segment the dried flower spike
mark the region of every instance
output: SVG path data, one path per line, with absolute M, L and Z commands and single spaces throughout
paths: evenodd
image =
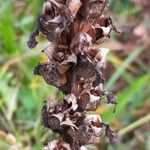
M 51 142 L 42 150 L 53 150 L 57 149 L 66 150 L 87 150 L 83 145 L 92 144 L 96 144 L 100 142 L 103 131 L 104 129 L 106 137 L 108 137 L 111 144 L 116 143 L 117 136 L 107 124 L 103 123 L 99 115 L 93 115 L 87 114 L 87 111 L 95 111 L 101 103 L 104 96 L 106 96 L 109 104 L 117 104 L 116 99 L 112 93 L 103 91 L 103 86 L 105 82 L 102 72 L 105 67 L 106 56 L 109 51 L 107 48 L 99 48 L 99 45 L 107 38 L 109 38 L 112 31 L 119 32 L 113 24 L 111 18 L 103 15 L 103 11 L 105 11 L 108 5 L 108 0 L 103 0 L 45 0 L 41 14 L 38 20 L 36 30 L 31 35 L 28 42 L 29 48 L 34 48 L 38 43 L 35 38 L 41 33 L 50 41 L 49 46 L 42 51 L 48 56 L 48 60 L 45 63 L 37 65 L 34 70 L 34 74 L 42 76 L 46 83 L 54 86 L 65 93 L 65 96 L 62 101 L 50 97 L 45 103 L 42 110 L 42 122 L 45 127 L 60 135 L 60 139 Z

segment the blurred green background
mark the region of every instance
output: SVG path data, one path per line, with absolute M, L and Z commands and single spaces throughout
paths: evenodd
M 55 95 L 58 91 L 53 87 L 49 86 L 39 77 L 33 75 L 33 69 L 38 61 L 44 61 L 44 56 L 40 53 L 48 44 L 45 38 L 39 37 L 40 42 L 34 50 L 29 50 L 26 44 L 28 38 L 36 23 L 36 20 L 41 10 L 42 0 L 0 0 L 0 150 L 39 150 L 49 141 L 57 137 L 57 136 L 42 126 L 40 117 L 42 106 L 47 97 L 51 95 Z M 118 146 L 114 147 L 103 141 L 96 148 L 100 150 L 124 150 L 128 149 L 145 150 L 150 150 L 150 39 L 150 5 L 149 0 L 110 0 L 110 12 L 107 14 L 111 15 L 116 25 L 125 34 L 119 35 L 112 34 L 112 37 L 103 44 L 102 47 L 106 47 L 112 50 L 108 57 L 107 67 L 104 74 L 107 81 L 104 89 L 114 92 L 118 100 L 117 110 L 115 114 L 112 113 L 113 108 L 106 104 L 99 107 L 97 111 L 91 113 L 99 113 L 102 117 L 103 121 L 111 123 L 114 130 L 117 131 L 120 137 L 120 142 Z M 96 146 L 89 146 L 95 150 Z

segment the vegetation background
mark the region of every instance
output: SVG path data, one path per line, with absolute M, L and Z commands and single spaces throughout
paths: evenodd
M 43 103 L 48 96 L 57 94 L 58 90 L 45 84 L 42 78 L 33 75 L 33 69 L 37 62 L 45 60 L 45 56 L 41 55 L 41 50 L 48 45 L 44 37 L 39 37 L 40 43 L 34 50 L 29 50 L 26 43 L 30 33 L 34 27 L 37 18 L 41 10 L 42 0 L 0 0 L 0 150 L 41 150 L 44 144 L 58 136 L 44 128 L 41 124 L 40 116 Z M 117 110 L 115 114 L 112 113 L 113 108 L 108 105 L 101 105 L 96 112 L 91 112 L 100 114 L 105 122 L 111 123 L 113 129 L 117 131 L 120 137 L 120 142 L 118 146 L 114 147 L 103 141 L 98 146 L 89 146 L 89 149 L 110 150 L 134 150 L 150 150 L 150 39 L 150 5 L 149 0 L 110 0 L 110 12 L 109 12 L 118 28 L 124 32 L 121 36 L 113 34 L 111 38 L 106 41 L 102 46 L 110 48 L 112 50 L 108 57 L 107 67 L 104 74 L 107 79 L 105 88 L 115 93 L 118 100 Z

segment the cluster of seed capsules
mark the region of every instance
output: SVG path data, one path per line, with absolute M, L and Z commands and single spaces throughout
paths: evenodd
M 111 30 L 112 31 L 118 32 L 112 22 L 111 18 L 102 14 L 107 8 L 108 4 L 108 0 L 46 0 L 43 5 L 43 9 L 34 32 L 32 32 L 28 42 L 29 48 L 34 48 L 38 43 L 35 38 L 40 34 L 45 35 L 50 42 L 49 46 L 42 51 L 47 55 L 48 59 L 45 63 L 37 65 L 34 70 L 34 74 L 42 76 L 47 84 L 55 86 L 65 94 L 63 100 L 59 100 L 54 98 L 50 98 L 46 101 L 42 110 L 42 121 L 44 126 L 59 134 L 60 138 L 49 143 L 43 150 L 82 150 L 86 149 L 83 145 L 92 144 L 98 144 L 103 133 L 107 136 L 111 144 L 116 143 L 117 136 L 110 128 L 108 124 L 103 123 L 99 115 L 92 115 L 86 112 L 91 111 L 95 111 L 101 103 L 103 97 L 107 97 L 107 102 L 116 105 L 116 100 L 112 93 L 103 90 L 103 84 L 106 82 L 102 75 L 102 71 L 105 67 L 105 62 L 106 56 L 109 50 L 106 48 L 100 48 L 100 45 L 105 39 L 110 37 Z

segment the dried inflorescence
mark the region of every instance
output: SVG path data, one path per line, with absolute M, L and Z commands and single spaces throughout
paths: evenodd
M 69 95 L 68 95 L 64 98 L 63 102 L 59 102 L 55 100 L 49 99 L 46 103 L 43 108 L 43 113 L 42 117 L 44 125 L 44 126 L 49 128 L 54 132 L 56 132 L 60 134 L 62 139 L 67 143 L 69 143 L 71 148 L 74 149 L 78 149 L 83 145 L 94 143 L 98 143 L 99 142 L 102 128 L 102 124 L 99 115 L 88 115 L 81 111 L 78 111 L 78 105 L 76 97 L 72 94 Z
M 109 125 L 103 123 L 99 115 L 92 115 L 85 113 L 88 111 L 95 111 L 101 103 L 104 96 L 105 96 L 110 104 L 117 104 L 116 99 L 112 93 L 103 90 L 103 85 L 106 81 L 103 77 L 102 72 L 105 67 L 106 54 L 110 51 L 106 48 L 99 48 L 99 45 L 107 38 L 109 38 L 112 30 L 118 32 L 112 22 L 112 19 L 103 15 L 103 11 L 108 7 L 108 0 L 46 0 L 43 5 L 43 10 L 38 20 L 37 26 L 35 30 L 31 35 L 28 42 L 29 48 L 34 48 L 38 43 L 35 37 L 41 33 L 50 41 L 50 45 L 41 52 L 45 53 L 48 57 L 48 59 L 45 63 L 37 65 L 34 70 L 34 74 L 42 76 L 47 84 L 55 86 L 66 94 L 62 101 L 50 97 L 45 103 L 42 112 L 42 121 L 45 127 L 49 128 L 54 132 L 60 134 L 60 139 L 53 141 L 43 149 L 48 150 L 60 149 L 65 150 L 73 149 L 71 150 L 81 150 L 86 149 L 83 145 L 99 143 L 102 134 L 104 133 L 109 139 L 111 143 L 115 143 L 117 138 L 116 134 L 110 129 Z
M 57 150 L 72 150 L 72 149 L 68 143 L 66 143 L 61 139 L 57 140 L 55 140 L 49 143 L 47 143 L 49 144 L 42 149 L 45 150 L 52 150 L 50 149 L 54 150 L 52 149 Z M 87 148 L 83 146 L 78 150 L 87 150 Z

